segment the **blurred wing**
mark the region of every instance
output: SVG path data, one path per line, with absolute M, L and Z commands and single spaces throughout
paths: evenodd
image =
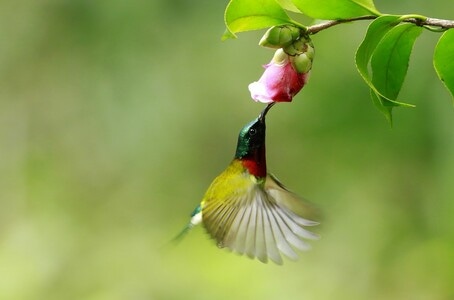
M 305 219 L 310 220 L 307 226 L 312 226 L 320 224 L 317 222 L 320 218 L 320 211 L 313 205 L 296 194 L 290 191 L 272 174 L 268 174 L 265 185 L 265 189 L 277 202 L 280 206 L 284 206 L 289 210 L 301 217 Z
M 318 236 L 308 231 L 303 227 L 317 225 L 318 223 L 302 217 L 300 213 L 292 210 L 293 208 L 304 209 L 303 207 L 297 207 L 297 199 L 294 194 L 282 187 L 274 177 L 268 176 L 265 183 L 255 183 L 250 179 L 249 187 L 240 192 L 230 193 L 228 197 L 205 202 L 202 209 L 203 222 L 208 232 L 217 242 L 219 247 L 226 247 L 240 254 L 245 254 L 252 258 L 256 257 L 263 262 L 267 262 L 268 258 L 278 264 L 283 264 L 281 253 L 294 260 L 299 257 L 292 247 L 302 250 L 308 249 L 309 245 L 302 239 L 316 239 Z

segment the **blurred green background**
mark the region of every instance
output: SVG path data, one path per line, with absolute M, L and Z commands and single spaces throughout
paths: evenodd
M 250 100 L 247 85 L 258 78 L 273 52 L 256 45 L 263 32 L 241 34 L 239 40 L 222 42 L 224 1 L 197 0 L 105 1 L 0 1 L 0 299 L 395 299 L 454 299 L 454 113 L 450 96 L 436 76 L 431 61 L 438 34 L 425 31 L 416 44 L 401 99 L 418 105 L 415 109 L 395 109 L 393 130 L 370 101 L 368 90 L 354 67 L 354 53 L 365 32 L 367 22 L 338 26 L 313 36 L 317 54 L 310 82 L 291 104 L 280 104 L 269 113 L 267 143 L 269 168 L 290 188 L 314 202 L 324 211 L 325 220 L 320 232 L 323 238 L 297 262 L 286 262 L 283 266 L 267 265 L 217 249 L 201 227 L 194 230 L 178 247 L 167 247 L 167 242 L 184 226 L 213 178 L 227 166 L 233 156 L 238 130 L 264 107 Z M 441 18 L 453 18 L 450 1 L 375 1 L 379 10 L 390 13 L 418 13 Z

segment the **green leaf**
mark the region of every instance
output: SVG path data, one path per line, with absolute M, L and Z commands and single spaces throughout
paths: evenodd
M 385 117 L 388 121 L 391 126 L 392 126 L 393 122 L 392 117 L 392 107 L 394 106 L 387 105 L 387 100 L 378 94 L 373 90 L 371 88 L 370 92 L 371 98 L 375 106 L 383 113 Z
M 305 14 L 315 19 L 322 19 L 329 20 L 344 19 L 368 15 L 380 15 L 380 14 L 375 7 L 373 0 L 292 0 L 296 7 Z
M 445 85 L 450 92 L 452 96 L 454 102 L 454 29 L 450 29 L 445 32 L 441 37 L 438 42 L 436 46 L 433 60 L 435 68 L 439 78 Z
M 371 98 L 378 109 L 384 114 L 388 121 L 392 124 L 392 118 L 390 106 L 385 106 L 383 101 L 389 100 L 380 96 L 380 94 L 373 84 L 368 68 L 372 56 L 381 39 L 393 28 L 400 22 L 400 17 L 388 15 L 377 18 L 369 26 L 366 35 L 359 47 L 356 53 L 355 58 L 356 66 L 360 74 L 371 89 Z
M 366 35 L 364 39 L 360 45 L 356 53 L 355 58 L 356 65 L 359 72 L 368 85 L 372 86 L 368 70 L 368 66 L 370 59 L 378 44 L 385 34 L 400 22 L 399 20 L 399 16 L 393 16 L 389 15 L 387 16 L 383 16 L 376 19 L 369 25 Z
M 411 50 L 415 40 L 421 32 L 422 28 L 409 24 L 398 25 L 402 18 L 399 16 L 392 16 L 388 15 L 377 18 L 368 28 L 365 38 L 357 50 L 355 58 L 357 69 L 365 81 L 371 89 L 371 96 L 374 103 L 380 111 L 384 112 L 386 118 L 392 123 L 391 111 L 393 106 L 403 106 L 412 107 L 413 105 L 396 101 L 408 68 L 408 63 Z M 370 75 L 368 67 L 372 58 L 372 76 Z
M 396 100 L 400 91 L 407 73 L 410 56 L 415 40 L 421 33 L 424 28 L 411 24 L 400 24 L 389 31 L 381 40 L 374 52 L 371 61 L 372 75 L 372 83 L 381 95 L 391 100 Z M 403 103 L 391 102 L 390 105 L 397 106 L 401 106 Z
M 224 18 L 228 33 L 223 35 L 222 39 L 232 38 L 236 38 L 235 33 L 254 30 L 261 29 L 278 25 L 288 24 L 290 23 L 294 24 L 295 22 L 291 20 L 283 8 L 274 0 L 231 0 L 226 9 Z
M 293 4 L 292 0 L 276 0 L 276 2 L 280 4 L 280 6 L 286 10 L 291 11 L 297 13 L 301 13 L 301 11 Z
M 226 28 L 222 36 L 221 37 L 221 41 L 224 41 L 228 39 L 233 39 L 237 38 L 237 36 L 231 32 Z

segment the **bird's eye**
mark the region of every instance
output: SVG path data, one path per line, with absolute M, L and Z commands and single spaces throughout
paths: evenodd
M 257 132 L 258 131 L 254 128 L 250 128 L 249 130 L 249 134 L 252 136 L 256 134 Z

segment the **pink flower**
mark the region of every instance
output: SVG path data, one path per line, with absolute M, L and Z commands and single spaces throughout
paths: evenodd
M 288 55 L 281 49 L 278 49 L 271 62 L 264 66 L 265 70 L 259 81 L 251 83 L 248 87 L 252 97 L 255 101 L 264 103 L 277 102 L 291 102 L 293 98 L 304 86 L 308 79 L 310 67 L 306 72 L 298 72 L 295 68 L 294 63 L 295 58 Z

